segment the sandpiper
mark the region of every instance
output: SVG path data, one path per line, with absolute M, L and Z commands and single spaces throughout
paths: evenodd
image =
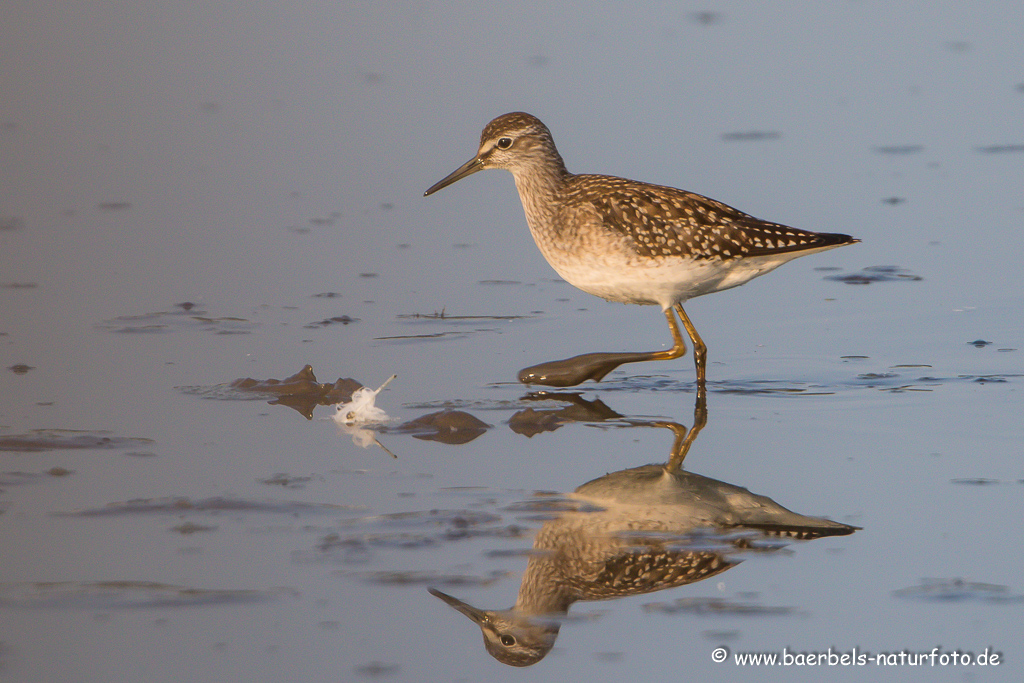
M 546 125 L 528 113 L 514 112 L 495 118 L 484 128 L 476 156 L 424 192 L 427 196 L 477 171 L 494 168 L 505 169 L 513 174 L 531 233 L 546 260 L 562 278 L 579 289 L 610 301 L 661 306 L 675 342 L 670 350 L 619 354 L 590 354 L 525 368 L 519 375 L 520 382 L 569 387 L 588 379 L 599 380 L 621 363 L 679 358 L 687 349 L 673 312 L 677 313 L 693 345 L 698 385 L 702 390 L 706 379 L 706 347 L 682 306 L 691 298 L 739 286 L 800 256 L 860 241 L 848 235 L 811 232 L 761 220 L 720 202 L 691 192 L 609 176 L 571 174 L 566 168 Z

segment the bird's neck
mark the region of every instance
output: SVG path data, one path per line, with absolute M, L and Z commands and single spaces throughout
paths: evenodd
M 528 223 L 533 231 L 543 230 L 543 226 L 552 226 L 555 222 L 554 211 L 559 205 L 558 198 L 565 182 L 570 176 L 561 158 L 557 155 L 543 162 L 520 170 L 514 170 L 513 174 Z
M 530 559 L 522 581 L 514 609 L 524 614 L 537 616 L 546 615 L 564 615 L 577 597 L 559 574 L 560 567 L 554 558 L 539 556 Z

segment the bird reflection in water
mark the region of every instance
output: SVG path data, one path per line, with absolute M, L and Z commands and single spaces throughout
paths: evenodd
M 681 470 L 686 453 L 708 418 L 703 392 L 697 398 L 693 428 L 669 422 L 645 423 L 671 429 L 675 436 L 670 461 L 615 472 L 584 484 L 568 495 L 568 505 L 538 531 L 515 605 L 507 610 L 481 610 L 431 587 L 430 592 L 480 626 L 486 650 L 499 661 L 512 666 L 529 666 L 541 660 L 553 648 L 562 620 L 574 602 L 640 595 L 701 581 L 726 571 L 741 561 L 731 555 L 767 537 L 805 539 L 852 534 L 858 527 L 794 513 L 771 499 L 730 484 Z

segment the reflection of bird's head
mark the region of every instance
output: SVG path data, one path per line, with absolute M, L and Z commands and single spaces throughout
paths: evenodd
M 513 610 L 503 611 L 492 611 L 480 610 L 438 590 L 431 588 L 429 592 L 469 618 L 481 628 L 486 650 L 497 660 L 507 665 L 523 667 L 532 665 L 544 658 L 554 645 L 560 626 L 557 622 L 548 621 L 517 613 Z

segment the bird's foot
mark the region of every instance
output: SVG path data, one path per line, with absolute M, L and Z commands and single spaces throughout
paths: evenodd
M 654 359 L 652 352 L 615 353 L 611 352 L 599 352 L 585 354 L 566 359 L 543 363 L 523 369 L 519 373 L 518 378 L 521 383 L 560 387 L 575 386 L 589 379 L 599 381 L 618 366 L 625 363 L 645 361 Z

